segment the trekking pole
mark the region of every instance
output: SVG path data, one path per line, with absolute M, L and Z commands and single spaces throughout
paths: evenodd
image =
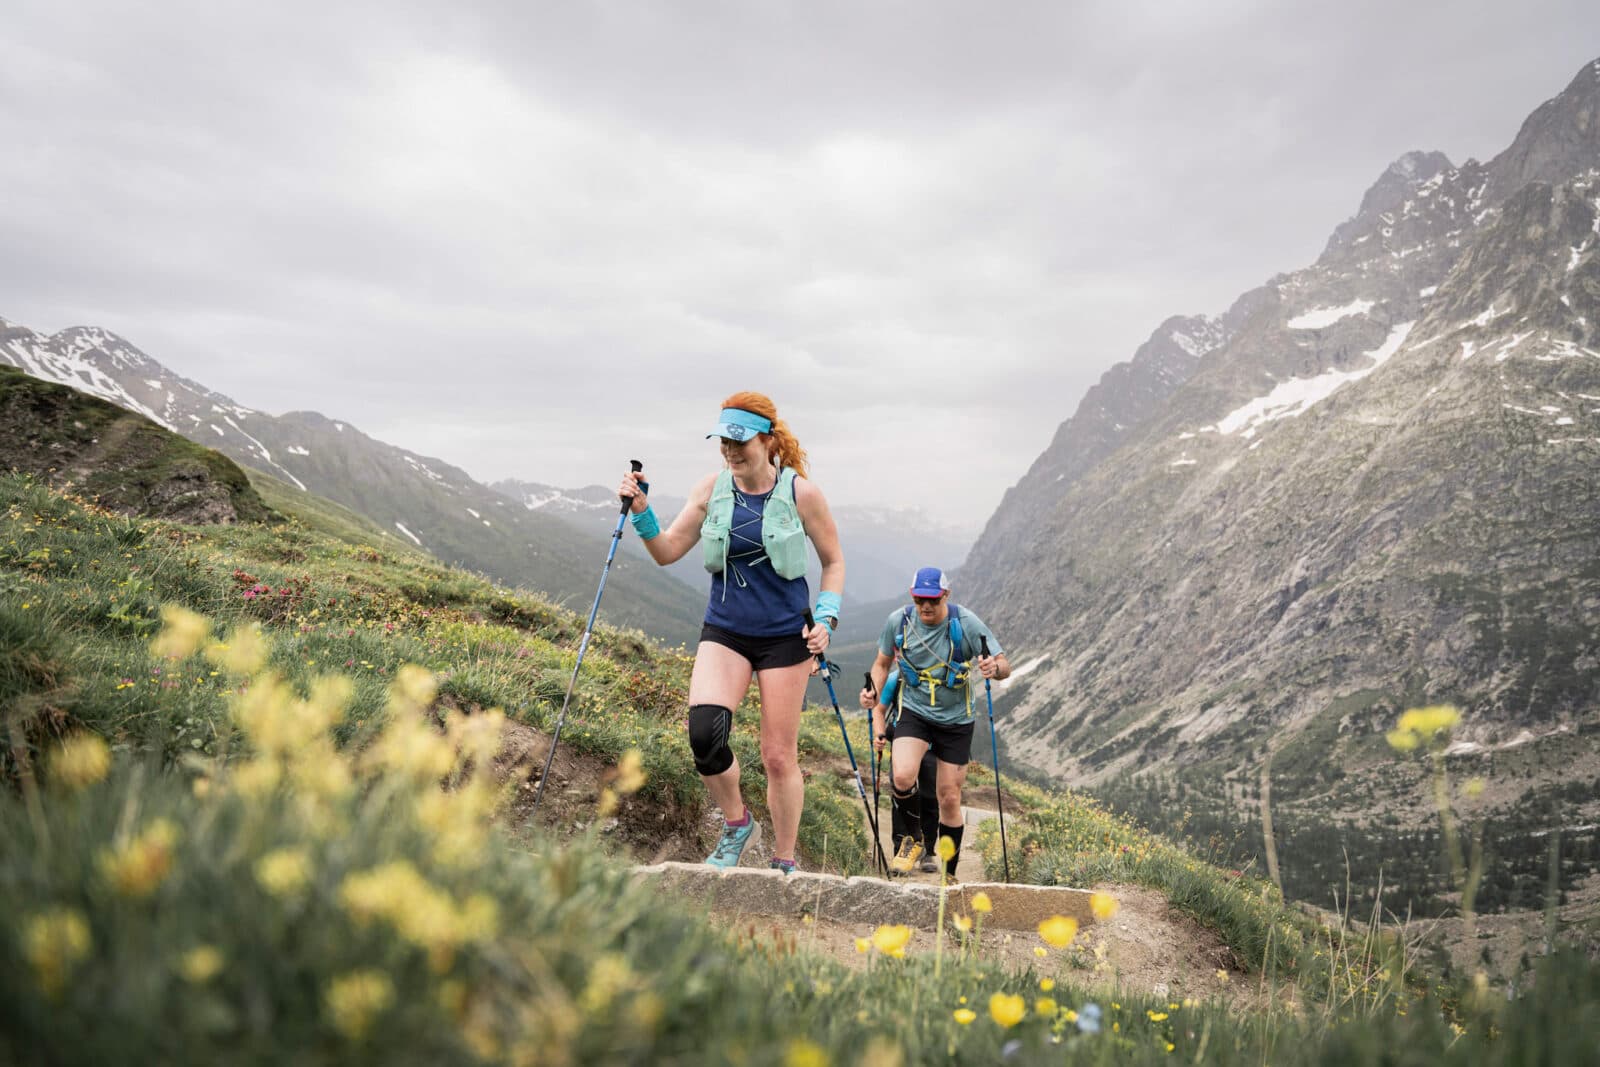
M 1009 883 L 1010 879 L 1008 850 L 1006 841 L 1003 808 L 1003 802 L 1001 798 L 1000 774 L 998 764 L 998 751 L 995 733 L 991 681 L 985 676 L 985 689 L 991 738 L 991 750 L 996 781 L 997 806 L 1002 844 L 1005 883 Z M 983 658 L 990 658 L 987 636 L 980 635 Z
M 526 821 L 531 823 L 542 797 L 578 675 L 594 626 L 609 569 L 614 559 L 631 503 L 631 498 L 623 497 L 621 501 L 621 509 L 611 541 L 595 598 L 578 649 L 577 657 L 561 709 L 533 803 Z M 637 460 L 630 460 L 632 472 L 642 471 L 642 463 Z M 640 492 L 648 494 L 648 482 L 639 482 Z
M 847 753 L 873 836 L 873 852 L 883 875 L 888 878 L 889 870 L 881 845 L 877 815 L 868 802 L 865 788 L 848 735 L 846 724 L 832 684 L 830 666 L 824 654 L 816 654 L 820 674 L 824 681 L 839 724 Z M 808 610 L 803 614 L 808 629 L 815 627 L 812 613 Z
M 870 709 L 868 713 L 869 737 L 874 746 L 875 758 L 872 770 L 873 794 L 873 806 L 875 813 L 878 809 L 880 801 L 881 750 L 876 750 L 876 740 Z M 870 671 L 864 673 L 864 688 L 870 694 L 876 697 L 876 688 L 873 683 Z

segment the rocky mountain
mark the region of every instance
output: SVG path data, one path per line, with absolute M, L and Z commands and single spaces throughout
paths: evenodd
M 16 366 L 39 379 L 61 383 L 106 400 L 227 455 L 244 467 L 265 473 L 354 510 L 396 538 L 509 585 L 531 588 L 569 607 L 585 611 L 592 601 L 615 517 L 586 526 L 521 507 L 451 465 L 369 437 L 349 423 L 306 411 L 274 416 L 246 407 L 175 374 L 118 336 L 98 328 L 73 328 L 47 336 L 0 319 L 0 363 Z M 600 614 L 605 622 L 635 627 L 671 643 L 690 641 L 697 635 L 701 596 L 658 568 L 618 555 Z
M 990 521 L 963 574 L 969 598 L 1015 650 L 1002 748 L 1014 765 L 1059 780 L 1212 809 L 1222 830 L 1256 810 L 1263 773 L 1299 837 L 1309 896 L 1345 874 L 1328 857 L 1370 847 L 1379 821 L 1418 826 L 1431 812 L 1383 740 L 1400 709 L 1429 702 L 1457 703 L 1465 713 L 1455 749 L 1465 772 L 1495 781 L 1478 803 L 1517 833 L 1588 826 L 1600 812 L 1600 280 L 1600 61 L 1527 119 L 1512 146 L 1489 162 L 1453 166 L 1439 153 L 1410 153 L 1385 170 L 1315 263 L 1241 297 L 1188 363 L 1152 351 L 1168 324 L 1129 363 L 1106 375 Z
M 25 472 L 57 488 L 67 488 L 101 506 L 126 515 L 155 517 L 196 525 L 268 520 L 268 511 L 243 470 L 226 457 L 171 433 L 147 418 L 71 388 L 34 378 L 8 366 L 0 366 L 0 468 Z

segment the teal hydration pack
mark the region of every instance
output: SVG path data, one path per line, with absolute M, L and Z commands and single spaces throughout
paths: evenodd
M 779 468 L 774 486 L 763 509 L 761 534 L 764 551 L 778 577 L 790 580 L 805 577 L 807 565 L 805 532 L 796 501 L 794 484 L 796 473 L 792 468 Z M 715 480 L 701 529 L 704 567 L 715 575 L 725 570 L 729 547 L 735 493 L 731 471 L 723 469 Z
M 918 688 L 927 687 L 930 704 L 936 699 L 936 689 L 940 685 L 950 688 L 964 687 L 969 717 L 971 713 L 971 688 L 968 684 L 969 662 L 964 656 L 965 640 L 959 619 L 961 609 L 953 602 L 949 604 L 948 631 L 950 647 L 946 658 L 931 665 L 926 670 L 918 670 L 911 663 L 905 652 L 906 638 L 915 609 L 913 605 L 906 605 L 902 611 L 899 631 L 895 638 L 896 658 L 900 666 L 901 696 L 910 679 L 914 679 Z

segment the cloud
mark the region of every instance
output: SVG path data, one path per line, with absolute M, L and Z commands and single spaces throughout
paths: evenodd
M 1547 0 L 1511 10 L 1492 4 L 1042 3 L 986 7 L 950 2 L 522 5 L 165 3 L 151 8 L 21 1 L 0 27 L 0 314 L 39 329 L 96 323 L 116 330 L 176 370 L 265 411 L 314 408 L 488 478 L 607 484 L 637 450 L 679 491 L 717 460 L 699 429 L 724 394 L 749 386 L 771 392 L 813 450 L 819 481 L 842 503 L 908 493 L 941 517 L 979 523 L 1098 377 L 1171 313 L 1221 312 L 1240 291 L 1311 260 L 1387 162 L 1412 147 L 1486 156 L 1509 142 L 1522 115 L 1562 86 L 1600 25 L 1589 5 Z M 906 456 L 938 435 L 958 437 L 921 489 L 906 474 Z

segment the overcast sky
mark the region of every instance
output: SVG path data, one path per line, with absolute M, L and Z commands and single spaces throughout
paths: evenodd
M 90 324 L 112 329 L 175 371 L 265 412 L 315 408 L 389 442 L 460 465 L 481 481 L 512 477 L 570 486 L 615 482 L 635 455 L 662 489 L 678 494 L 719 462 L 705 435 L 725 394 L 750 387 L 771 393 L 811 454 L 814 478 L 835 503 L 919 504 L 939 517 L 977 528 L 1095 381 L 1171 314 L 1220 313 L 1245 289 L 1311 262 L 1389 162 L 1410 149 L 1487 159 L 1509 144 L 1524 117 L 1600 53 L 1600 4 L 1590 0 L 1078 2 L 677 2 L 533 3 L 7 0 L 0 24 L 0 316 L 44 332 Z

